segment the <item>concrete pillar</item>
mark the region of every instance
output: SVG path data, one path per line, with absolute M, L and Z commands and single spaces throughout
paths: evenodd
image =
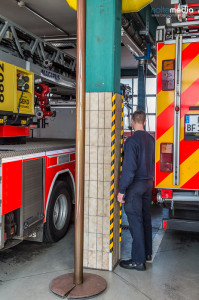
M 145 111 L 146 93 L 145 81 L 146 77 L 145 66 L 145 62 L 141 60 L 139 61 L 138 72 L 138 109 L 141 110 Z
M 107 1 L 99 0 L 87 0 L 87 58 L 86 81 L 86 117 L 85 160 L 85 199 L 84 232 L 84 267 L 94 268 L 108 270 L 112 270 L 118 261 L 120 253 L 119 236 L 120 207 L 116 200 L 120 173 L 121 127 L 121 115 L 122 99 L 119 93 L 120 89 L 121 33 L 121 0 L 111 0 Z M 114 200 L 112 205 L 110 201 L 111 179 L 111 155 L 112 151 L 111 147 L 112 117 L 112 98 L 115 97 L 115 145 L 114 168 L 115 179 L 114 182 Z M 110 231 L 113 205 L 114 207 L 113 235 Z

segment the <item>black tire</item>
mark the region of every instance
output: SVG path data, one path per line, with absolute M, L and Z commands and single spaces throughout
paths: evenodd
M 66 184 L 62 181 L 57 181 L 53 189 L 49 202 L 46 217 L 46 221 L 44 227 L 44 240 L 48 242 L 56 242 L 65 236 L 69 226 L 71 215 L 72 200 L 67 188 Z

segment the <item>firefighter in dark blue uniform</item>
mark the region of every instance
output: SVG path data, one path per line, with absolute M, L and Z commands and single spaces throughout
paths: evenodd
M 130 269 L 145 270 L 146 268 L 145 264 L 146 260 L 151 260 L 152 250 L 152 232 L 150 208 L 152 197 L 152 191 L 154 174 L 155 156 L 155 142 L 153 137 L 143 129 L 146 122 L 146 114 L 142 111 L 137 111 L 133 113 L 131 122 L 135 133 L 129 138 L 127 140 L 124 147 L 124 157 L 122 174 L 119 185 L 119 192 L 117 198 L 120 203 L 124 203 L 124 207 L 129 223 L 129 229 L 133 239 L 131 258 L 130 260 L 120 260 L 120 266 L 124 268 Z

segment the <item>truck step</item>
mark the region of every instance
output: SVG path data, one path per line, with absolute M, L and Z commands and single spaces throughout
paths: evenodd
M 23 241 L 23 239 L 10 239 L 12 240 L 8 240 L 5 245 L 3 249 L 0 249 L 0 253 L 1 252 L 5 250 L 8 249 L 17 245 Z
M 199 221 L 191 220 L 173 219 L 163 219 L 163 229 L 169 229 L 183 231 L 195 232 L 199 232 Z

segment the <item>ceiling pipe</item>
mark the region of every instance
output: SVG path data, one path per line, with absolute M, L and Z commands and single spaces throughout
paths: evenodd
M 144 52 L 137 44 L 131 36 L 126 32 L 124 28 L 122 28 L 122 39 L 121 37 L 122 42 L 125 46 L 133 55 L 140 56 L 144 56 Z M 156 62 L 154 58 L 152 60 L 148 61 L 148 68 L 151 72 L 152 74 L 156 76 Z
M 137 46 L 142 52 L 146 50 L 146 42 L 143 41 L 143 40 L 135 30 L 128 19 L 123 16 L 122 17 L 122 26 L 125 31 L 126 32 L 133 42 L 133 43 L 137 45 Z M 156 60 L 155 57 L 151 57 L 153 58 L 151 59 L 155 67 L 156 64 Z M 154 45 L 154 41 L 151 36 L 150 42 L 151 41 L 152 41 L 152 45 Z M 144 56 L 142 55 L 137 55 L 135 52 L 135 55 L 140 56 Z
M 47 23 L 55 28 L 59 31 L 65 34 L 65 35 L 69 36 L 69 33 L 64 30 L 58 26 L 53 22 L 48 19 L 40 14 L 34 10 L 27 4 L 23 1 L 17 0 L 16 1 L 19 7 L 24 8 L 25 8 L 29 11 L 34 14 L 41 19 Z
M 146 27 L 142 19 L 138 13 L 131 13 L 132 18 L 134 22 L 139 23 L 141 25 L 142 29 L 146 29 L 144 28 Z M 149 39 L 151 43 L 151 44 L 155 44 L 155 42 L 153 38 L 149 32 Z
M 122 26 L 129 35 L 143 51 L 145 48 L 145 44 L 142 39 L 131 25 L 128 19 L 123 16 L 122 17 Z

